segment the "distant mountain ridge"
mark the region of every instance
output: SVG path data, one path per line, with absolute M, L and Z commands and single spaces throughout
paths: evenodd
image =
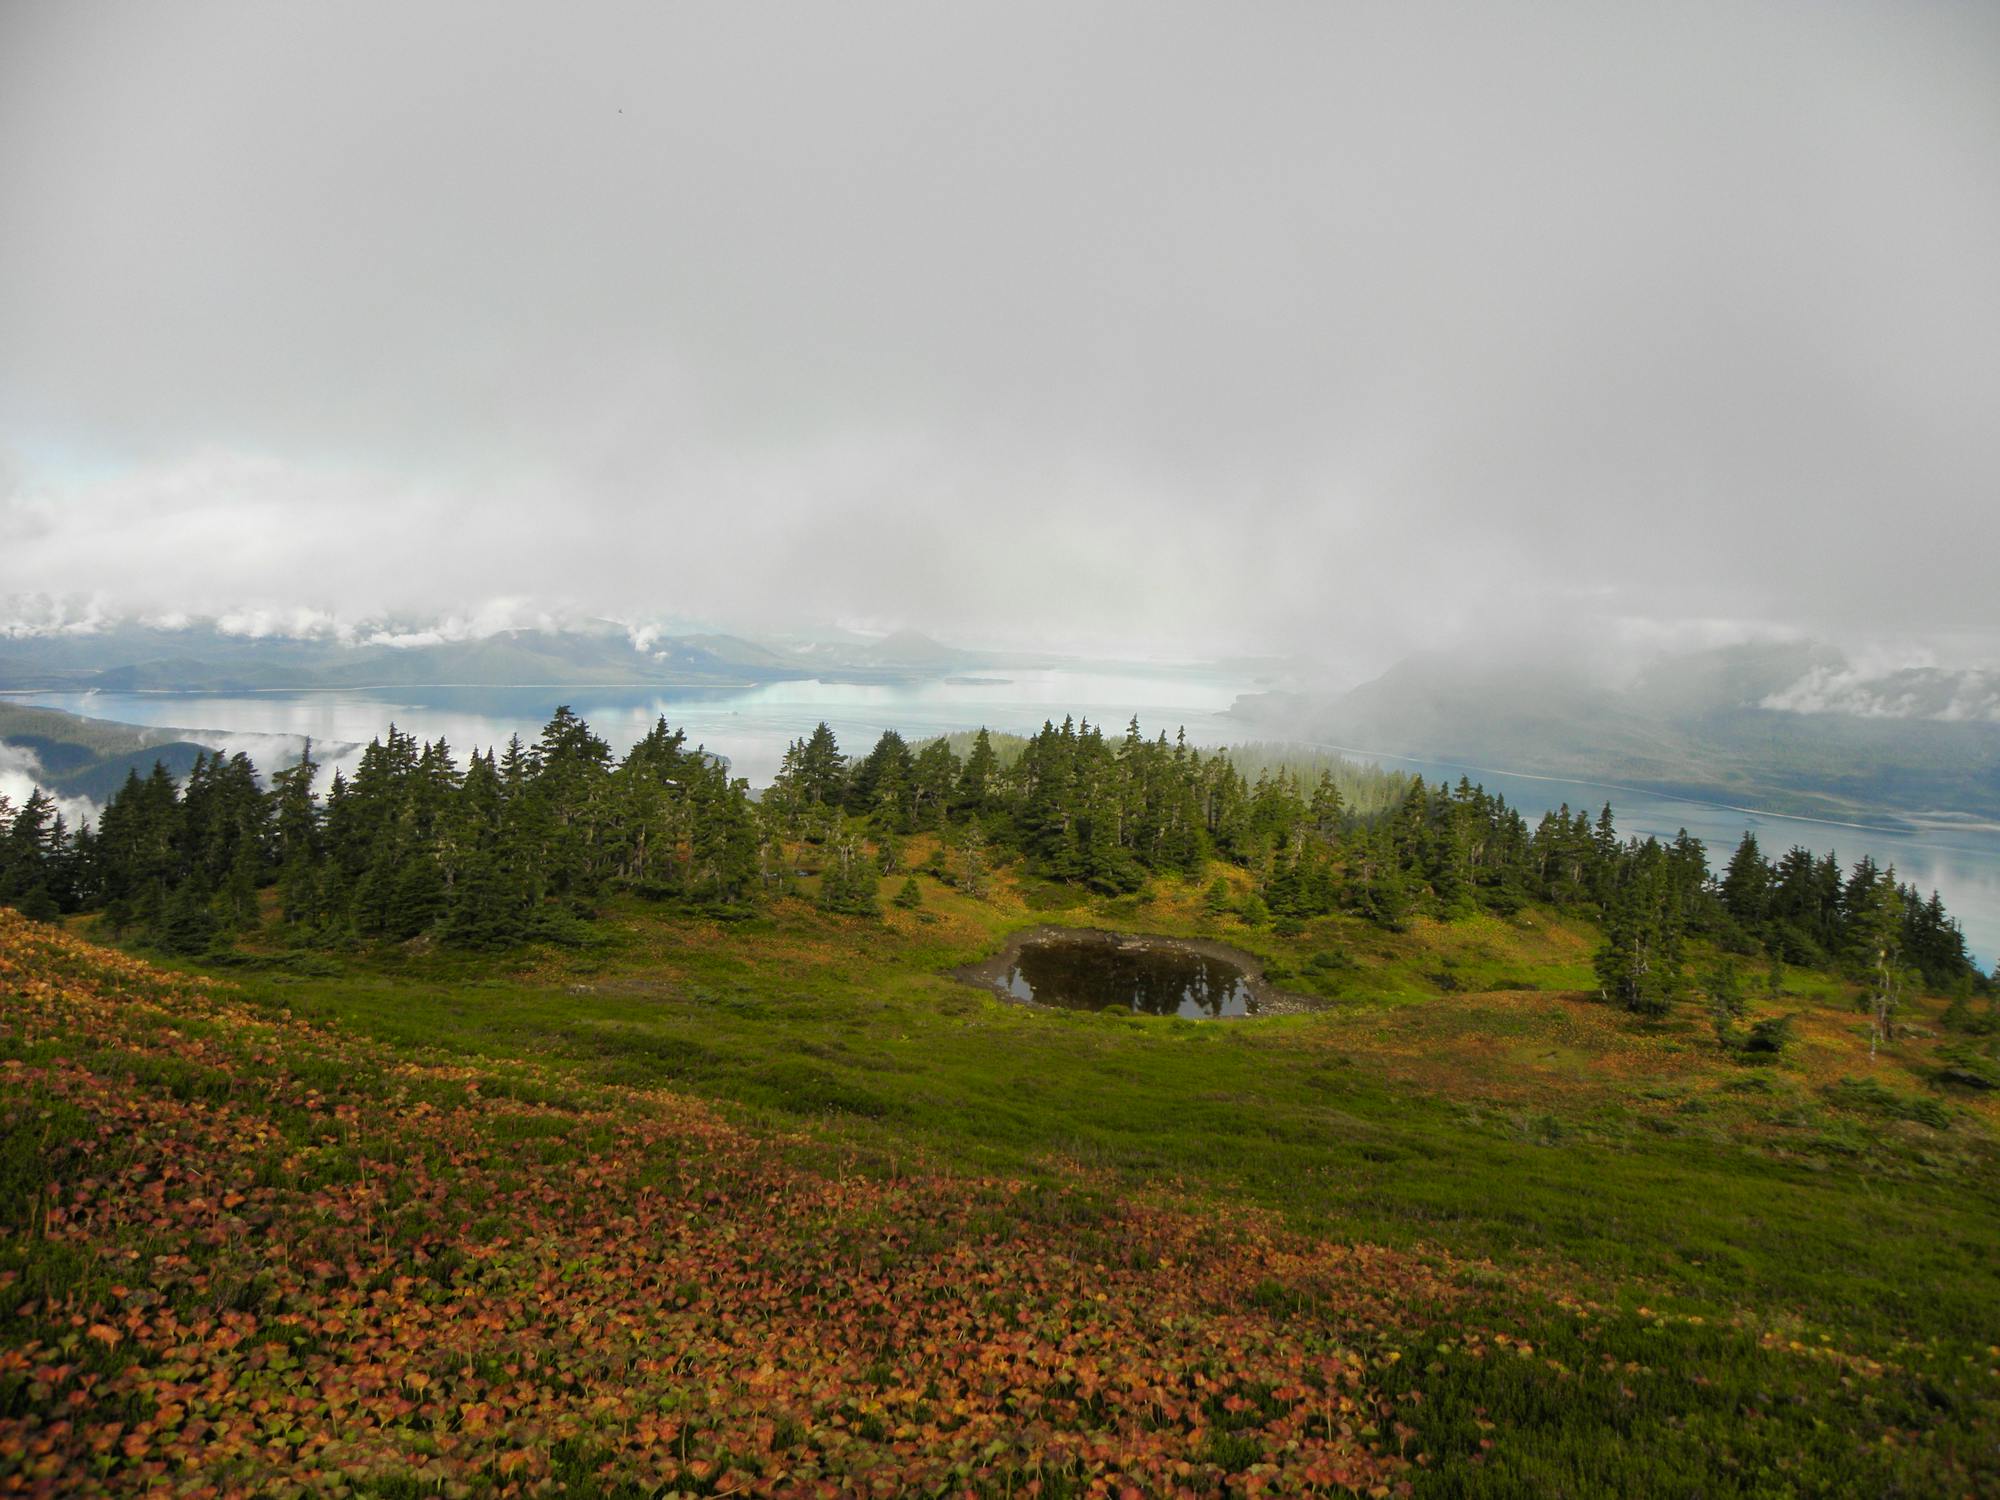
M 1257 694 L 1241 698 L 1232 711 L 1260 732 L 1328 742 L 1364 750 L 1630 786 L 1806 816 L 1865 821 L 1887 814 L 1902 822 L 2000 822 L 2000 701 L 1982 712 L 1993 673 L 1924 669 L 1870 678 L 1832 648 L 1812 641 L 1749 644 L 1662 658 L 1628 683 L 1607 682 L 1579 668 L 1540 664 L 1503 666 L 1436 655 L 1410 657 L 1376 679 L 1342 694 Z
M 323 636 L 239 635 L 207 622 L 171 627 L 125 624 L 94 631 L 19 633 L 0 638 L 0 691 L 89 690 L 172 692 L 246 692 L 424 685 L 515 686 L 542 684 L 609 686 L 737 685 L 830 676 L 870 681 L 940 673 L 986 664 L 991 660 L 904 629 L 879 640 L 780 647 L 715 632 L 657 636 L 608 621 L 587 621 L 574 626 L 507 629 L 460 639 L 439 639 L 435 631 L 415 631 L 361 645 Z

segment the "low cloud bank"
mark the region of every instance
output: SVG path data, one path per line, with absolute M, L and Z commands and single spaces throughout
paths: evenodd
M 46 776 L 38 757 L 30 748 L 0 742 L 0 797 L 4 797 L 13 809 L 18 810 L 38 788 L 46 790 Z M 64 796 L 50 791 L 58 811 L 72 830 L 86 822 L 95 823 L 100 813 L 98 805 L 89 798 Z
M 1761 700 L 1761 708 L 1798 713 L 1840 714 L 1865 718 L 2000 723 L 2000 672 L 1986 669 L 1961 669 L 1921 666 L 1876 673 L 1857 667 L 1817 668 L 1788 687 Z

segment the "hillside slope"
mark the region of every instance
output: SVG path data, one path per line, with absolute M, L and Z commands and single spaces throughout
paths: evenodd
M 158 761 L 177 777 L 184 776 L 198 754 L 206 753 L 207 744 L 187 738 L 191 731 L 143 727 L 90 718 L 56 710 L 0 701 L 0 743 L 32 756 L 32 780 L 63 795 L 85 797 L 102 803 L 135 771 L 145 776 Z
M 1978 1285 L 1910 1290 L 1895 1315 L 1840 1297 L 1853 1328 L 1689 1295 L 1692 1284 L 1740 1284 L 1770 1234 L 1795 1247 L 1801 1275 L 1855 1234 L 1878 1236 L 1883 1278 L 1912 1274 L 1903 1229 L 1924 1218 L 1933 1273 L 1990 1264 L 1991 1223 L 1932 1183 L 1975 1141 L 1921 1125 L 1872 1162 L 1867 1225 L 1844 1218 L 1845 1170 L 1806 1171 L 1798 1102 L 1743 1117 L 1763 1146 L 1673 1123 L 1741 1095 L 1699 1054 L 1571 997 L 1522 991 L 1395 1002 L 1354 1026 L 1336 1014 L 1227 1027 L 1026 1011 L 941 990 L 926 911 L 884 927 L 792 911 L 775 926 L 636 921 L 612 951 L 472 973 L 415 956 L 315 979 L 275 966 L 236 985 L 165 971 L 0 911 L 0 1493 L 274 1493 L 628 1496 L 660 1494 L 1826 1493 L 1852 1481 L 1878 1493 L 1971 1493 L 2000 1476 L 1994 1438 L 2000 1379 L 1958 1311 L 1984 1300 Z M 1724 1197 L 1723 1162 L 1779 1222 L 1736 1232 L 1744 1265 L 1693 1271 L 1679 1290 L 1614 1266 L 1608 1248 L 1705 1215 L 1674 1197 L 1680 1159 L 1707 1203 Z M 1375 989 L 1408 984 L 1417 965 L 1573 966 L 1582 935 L 1535 921 L 1423 932 L 1358 960 Z M 1235 1179 L 1261 1139 L 1277 1175 L 1357 1215 L 1427 1224 L 1436 1242 L 1387 1244 L 1285 1226 Z M 1067 1145 L 1032 1171 L 944 1170 L 929 1144 L 946 1123 L 979 1149 L 1042 1136 Z M 1594 1257 L 1583 1267 L 1547 1238 L 1568 1195 Z M 1479 1236 L 1526 1237 L 1505 1260 L 1449 1247 L 1475 1219 Z M 669 1077 L 777 1104 L 748 1110 L 652 1083 Z M 1817 1032 L 1827 1071 L 1852 1065 L 1837 1022 Z M 1651 1128 L 1627 1130 L 1605 1105 L 1631 1092 Z M 987 909 L 934 893 L 948 931 Z M 1146 1124 L 1128 1146 L 1111 1123 L 1117 1108 Z
M 525 1493 L 558 1476 L 575 1492 L 932 1493 L 949 1487 L 1101 1479 L 1165 1494 L 1273 1461 L 1292 1486 L 1380 1489 L 1411 1466 L 1387 1428 L 1403 1372 L 1357 1351 L 1388 1325 L 1417 1330 L 1468 1299 L 1451 1265 L 1435 1258 L 1321 1244 L 1169 1208 L 1100 1204 L 1011 1182 L 864 1172 L 837 1158 L 812 1171 L 698 1103 L 652 1090 L 582 1089 L 530 1067 L 482 1068 L 406 1055 L 243 1007 L 220 985 L 160 973 L 0 911 L 0 981 L 15 998 L 5 1015 L 8 1318 L 0 1369 L 0 1492 L 141 1491 L 168 1477 L 250 1494 L 277 1482 L 378 1491 L 398 1476 L 426 1491 Z M 1302 1326 L 1281 1309 L 1308 1298 L 1319 1314 Z

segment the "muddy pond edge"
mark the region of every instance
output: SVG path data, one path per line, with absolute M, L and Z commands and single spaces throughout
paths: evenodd
M 1325 1001 L 1281 989 L 1266 978 L 1261 961 L 1254 954 L 1213 939 L 1130 932 L 1097 926 L 1042 923 L 1012 931 L 997 950 L 980 960 L 944 971 L 947 977 L 972 986 L 1001 1002 L 1051 1014 L 1065 1009 L 1016 996 L 1004 987 L 1001 977 L 1014 965 L 1023 947 L 1035 942 L 1067 938 L 1101 938 L 1150 950 L 1199 955 L 1229 963 L 1241 970 L 1257 1009 L 1255 1015 L 1213 1018 L 1234 1023 L 1326 1010 Z

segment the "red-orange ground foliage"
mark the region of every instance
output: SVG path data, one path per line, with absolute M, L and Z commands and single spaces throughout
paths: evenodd
M 559 1072 L 443 1065 L 245 1007 L 220 985 L 183 980 L 0 910 L 0 1121 L 36 1152 L 32 1201 L 9 1205 L 11 1346 L 0 1352 L 0 1493 L 363 1494 L 402 1475 L 422 1494 L 600 1492 L 734 1494 L 1394 1492 L 1414 1457 L 1391 1418 L 1394 1402 L 1419 1400 L 1402 1365 L 1358 1352 L 1446 1314 L 1463 1295 L 1442 1259 L 1292 1238 L 1256 1221 L 1157 1206 L 1092 1204 L 1070 1192 L 931 1174 L 882 1176 L 731 1124 L 706 1105 L 663 1092 L 579 1086 Z

